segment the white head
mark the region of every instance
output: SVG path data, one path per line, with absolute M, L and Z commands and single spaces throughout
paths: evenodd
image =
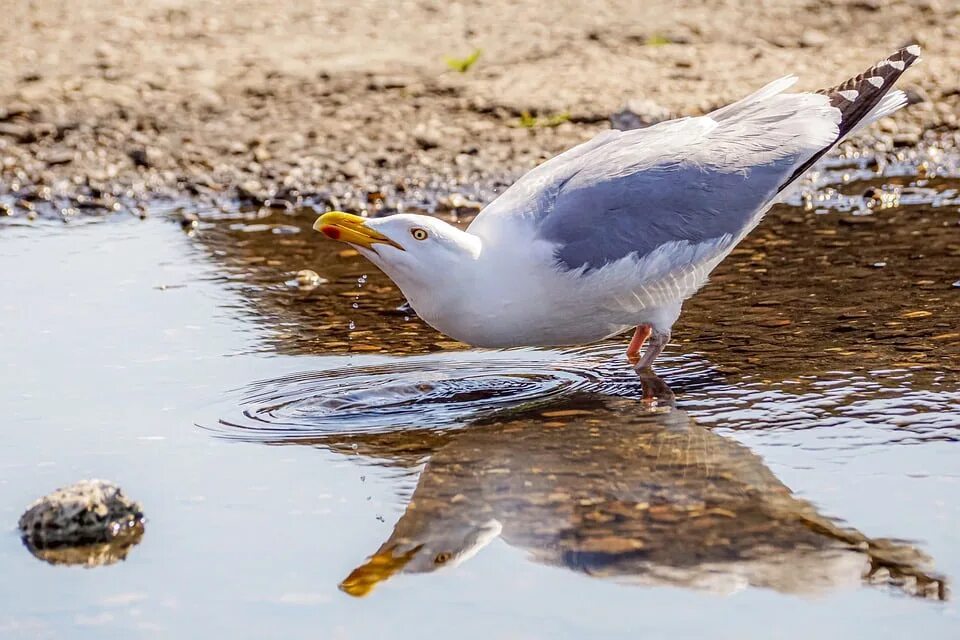
M 435 218 L 421 215 L 400 214 L 374 219 L 369 219 L 346 213 L 335 211 L 323 215 L 314 223 L 314 229 L 333 239 L 352 245 L 393 280 L 416 308 L 417 299 L 437 296 L 440 291 L 458 291 L 464 269 L 480 255 L 481 239 Z

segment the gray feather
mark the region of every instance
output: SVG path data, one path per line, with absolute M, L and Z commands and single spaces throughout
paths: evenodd
M 726 254 L 757 223 L 782 190 L 858 122 L 895 110 L 902 104 L 895 99 L 886 105 L 877 102 L 919 53 L 914 46 L 901 51 L 863 75 L 824 93 L 782 94 L 796 80 L 792 77 L 782 78 L 739 101 L 705 116 L 669 121 L 644 129 L 623 132 L 609 131 L 546 162 L 523 177 L 480 214 L 468 230 L 487 241 L 499 240 L 503 221 L 529 224 L 538 238 L 554 244 L 557 264 L 563 270 L 596 269 L 632 255 L 641 258 L 670 243 L 711 246 L 713 253 L 697 252 L 697 264 L 675 265 L 683 269 L 696 268 Z M 848 84 L 868 95 L 860 111 L 837 107 Z
M 687 118 L 629 132 L 607 133 L 550 161 L 526 175 L 483 212 L 469 229 L 481 236 L 497 235 L 495 227 L 504 216 L 526 218 L 535 225 L 537 236 L 557 245 L 556 258 L 563 269 L 597 268 L 635 253 L 641 257 L 668 242 L 685 241 L 696 244 L 723 236 L 739 237 L 747 231 L 793 167 L 816 148 L 795 142 L 802 137 L 811 138 L 814 144 L 836 135 L 837 111 L 828 106 L 825 98 L 808 94 L 793 94 L 804 99 L 775 100 L 758 108 L 743 106 L 728 118 Z M 812 107 L 817 117 L 812 123 L 816 131 L 806 136 L 809 119 L 796 118 L 798 111 Z M 795 122 L 778 132 L 776 123 L 794 118 Z

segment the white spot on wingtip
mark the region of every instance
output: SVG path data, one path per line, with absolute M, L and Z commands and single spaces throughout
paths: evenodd
M 841 96 L 846 100 L 851 102 L 855 100 L 859 97 L 859 92 L 855 90 L 843 90 L 838 92 L 840 96 Z
M 866 81 L 872 85 L 877 88 L 881 88 L 884 83 L 884 79 L 879 76 L 866 77 Z
M 895 61 L 887 60 L 880 64 L 883 66 L 891 66 L 897 70 L 902 71 L 906 68 L 905 62 L 901 61 Z
M 921 53 L 921 49 L 919 45 L 914 44 L 905 48 L 907 53 L 913 56 L 919 56 Z

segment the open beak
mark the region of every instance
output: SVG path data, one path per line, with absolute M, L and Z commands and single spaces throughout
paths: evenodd
M 405 553 L 394 555 L 394 547 L 389 548 L 385 551 L 378 552 L 362 565 L 353 570 L 339 585 L 340 589 L 351 596 L 360 597 L 367 595 L 377 584 L 387 579 L 404 568 L 404 567 L 423 546 L 419 545 Z
M 313 228 L 332 239 L 370 249 L 377 243 L 386 244 L 398 249 L 405 250 L 400 245 L 382 234 L 367 226 L 365 218 L 355 215 L 338 211 L 333 211 L 321 215 L 314 224 Z

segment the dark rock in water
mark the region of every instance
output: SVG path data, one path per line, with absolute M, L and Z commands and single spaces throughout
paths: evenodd
M 137 543 L 142 535 L 144 518 L 141 505 L 125 496 L 120 488 L 114 484 L 103 480 L 84 480 L 67 487 L 61 488 L 31 504 L 19 520 L 19 528 L 25 545 L 37 556 L 54 563 L 83 564 L 104 564 L 124 558 L 129 547 Z

